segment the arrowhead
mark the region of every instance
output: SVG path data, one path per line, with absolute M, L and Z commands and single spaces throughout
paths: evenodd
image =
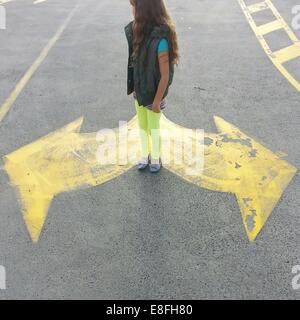
M 102 154 L 104 160 L 107 152 L 115 151 L 118 155 L 127 143 L 133 161 L 137 159 L 136 149 L 138 138 L 137 129 L 137 116 L 130 121 L 127 126 L 123 126 L 121 132 L 117 129 L 111 130 L 105 130 L 101 133 L 92 133 L 78 134 L 83 121 L 82 117 L 62 128 L 28 145 L 23 147 L 4 157 L 5 164 L 4 168 L 8 174 L 12 185 L 16 187 L 18 192 L 24 219 L 32 241 L 37 242 L 44 224 L 52 200 L 57 194 L 77 189 L 81 187 L 95 186 L 110 180 L 129 170 L 134 164 L 129 161 L 121 164 L 112 162 L 104 163 L 99 162 L 97 158 L 100 145 Z M 129 141 L 124 141 L 126 137 L 127 128 Z M 99 143 L 97 139 L 98 134 L 101 138 Z
M 227 122 L 219 117 L 215 116 L 214 119 L 219 134 L 205 133 L 204 142 L 204 171 L 194 175 L 188 175 L 186 169 L 189 164 L 177 165 L 172 163 L 163 166 L 188 181 L 203 188 L 223 192 L 230 192 L 235 194 L 240 208 L 243 222 L 245 228 L 249 239 L 254 240 L 262 228 L 286 188 L 296 172 L 296 168 L 291 165 L 287 162 L 281 159 L 283 153 L 275 153 L 245 134 L 237 127 Z M 162 125 L 168 129 L 177 128 L 179 126 L 162 117 Z M 176 156 L 173 152 L 172 157 Z M 186 129 L 181 127 L 182 130 Z
M 11 184 L 17 188 L 22 209 L 23 216 L 32 241 L 37 242 L 44 224 L 50 204 L 56 192 L 56 186 L 47 179 L 47 176 L 42 174 L 44 169 L 46 172 L 48 163 L 42 158 L 53 157 L 54 150 L 52 148 L 54 143 L 60 142 L 64 139 L 68 139 L 68 136 L 79 132 L 83 121 L 83 117 L 81 117 L 60 129 L 53 132 L 30 144 L 23 147 L 4 157 L 4 168 L 9 176 Z
M 220 133 L 219 146 L 224 152 L 228 153 L 227 159 L 231 159 L 231 163 L 235 161 L 235 166 L 228 170 L 232 171 L 231 177 L 238 172 L 239 178 L 235 179 L 239 182 L 230 190 L 235 193 L 241 210 L 243 221 L 249 240 L 253 241 L 260 231 L 288 185 L 298 169 L 281 159 L 282 154 L 273 152 L 261 144 L 246 135 L 233 125 L 218 117 L 214 117 L 215 124 Z M 234 149 L 235 159 L 230 156 Z

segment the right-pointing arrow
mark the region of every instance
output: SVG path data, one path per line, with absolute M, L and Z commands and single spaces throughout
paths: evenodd
M 176 165 L 172 163 L 165 165 L 168 169 L 188 181 L 207 189 L 224 192 L 230 192 L 235 194 L 241 211 L 243 223 L 245 227 L 249 240 L 254 240 L 262 228 L 281 196 L 283 192 L 295 174 L 297 169 L 284 160 L 277 154 L 271 151 L 242 132 L 238 128 L 219 117 L 214 117 L 215 123 L 219 133 L 215 134 L 206 133 L 204 139 L 205 143 L 204 150 L 204 168 L 200 175 L 192 175 L 186 174 L 186 166 Z M 163 117 L 162 127 L 170 128 L 177 125 Z

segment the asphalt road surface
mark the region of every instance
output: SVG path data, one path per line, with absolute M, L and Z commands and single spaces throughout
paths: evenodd
M 102 185 L 60 194 L 52 202 L 38 243 L 32 242 L 23 220 L 18 196 L 5 171 L 0 169 L 0 264 L 6 269 L 6 290 L 0 290 L 0 299 L 245 299 L 299 299 L 300 291 L 292 287 L 292 267 L 300 264 L 300 181 L 298 172 L 287 187 L 256 240 L 252 242 L 247 239 L 236 197 L 232 194 L 206 190 L 190 184 L 164 169 L 158 175 L 142 174 L 133 168 L 126 173 Z M 46 135 L 83 116 L 82 132 L 94 132 L 104 128 L 116 128 L 120 120 L 130 120 L 135 114 L 132 97 L 126 95 L 127 45 L 123 28 L 132 19 L 129 1 L 107 0 L 91 0 L 79 1 L 79 7 L 65 21 L 78 2 L 73 0 L 48 0 L 34 4 L 34 0 L 5 2 L 7 28 L 0 31 L 0 106 L 5 103 L 19 81 L 63 24 L 65 28 L 29 79 L 0 121 L 0 157 L 2 166 L 4 156 Z M 176 23 L 179 37 L 181 58 L 168 98 L 167 117 L 174 122 L 189 128 L 201 128 L 208 132 L 216 132 L 213 116 L 218 116 L 233 124 L 274 151 L 281 151 L 290 165 L 300 168 L 300 93 L 273 64 L 265 53 L 246 19 L 238 0 L 167 0 L 168 5 Z M 292 9 L 298 0 L 272 0 L 273 4 L 290 28 L 293 20 Z M 289 41 L 286 34 L 280 30 L 268 35 L 267 40 L 273 51 L 287 46 Z M 300 58 L 289 62 L 287 68 L 300 82 Z M 268 22 L 268 14 L 257 14 L 256 19 Z M 300 40 L 300 30 L 293 31 Z M 247 0 L 248 5 L 257 2 Z

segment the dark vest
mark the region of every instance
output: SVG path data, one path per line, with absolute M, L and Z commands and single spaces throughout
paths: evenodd
M 132 58 L 133 48 L 133 20 L 124 28 L 127 39 L 129 51 L 127 81 L 127 94 L 129 95 L 135 90 L 137 100 L 140 105 L 146 106 L 152 104 L 156 94 L 161 75 L 160 74 L 159 64 L 157 55 L 157 51 L 159 43 L 162 38 L 167 38 L 169 41 L 169 33 L 165 26 L 154 26 L 149 34 L 147 40 L 141 47 L 138 59 L 134 62 Z M 163 99 L 167 96 L 169 87 L 172 83 L 174 72 L 174 65 L 170 62 L 169 80 L 167 88 L 164 94 Z

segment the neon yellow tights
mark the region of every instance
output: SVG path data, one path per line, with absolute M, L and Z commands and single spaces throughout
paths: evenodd
M 161 145 L 160 136 L 160 123 L 161 113 L 156 113 L 144 107 L 139 105 L 137 100 L 135 100 L 135 106 L 138 118 L 140 133 L 140 137 L 141 151 L 142 157 L 147 157 L 151 152 L 151 159 L 159 160 L 160 156 L 160 143 Z

